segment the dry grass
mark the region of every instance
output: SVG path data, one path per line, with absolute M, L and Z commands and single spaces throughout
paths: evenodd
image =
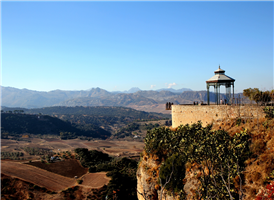
M 245 162 L 246 166 L 244 174 L 245 174 L 244 190 L 245 190 L 246 199 L 254 199 L 258 193 L 260 189 L 264 188 L 269 181 L 268 178 L 270 174 L 274 169 L 274 119 L 268 120 L 264 118 L 254 119 L 242 119 L 241 121 L 234 119 L 226 119 L 219 123 L 214 124 L 213 129 L 216 130 L 220 128 L 226 130 L 232 137 L 235 133 L 239 133 L 240 131 L 247 130 L 251 137 L 251 141 L 250 149 L 252 153 L 252 157 Z

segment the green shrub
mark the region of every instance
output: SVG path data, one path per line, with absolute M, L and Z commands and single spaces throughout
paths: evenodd
M 94 166 L 90 166 L 89 169 L 90 174 L 91 173 L 96 172 L 96 167 Z
M 228 183 L 231 190 L 230 193 L 235 199 L 237 195 L 234 178 L 242 176 L 244 168 L 244 161 L 250 156 L 249 143 L 250 136 L 244 131 L 237 133 L 232 137 L 228 135 L 228 133 L 223 130 L 211 130 L 212 126 L 211 124 L 203 128 L 201 122 L 190 125 L 180 125 L 175 132 L 167 128 L 157 128 L 147 132 L 145 140 L 145 151 L 149 154 L 155 154 L 161 158 L 165 159 L 164 165 L 162 167 L 162 172 L 160 173 L 161 181 L 164 181 L 172 171 L 172 167 L 174 167 L 174 175 L 169 183 L 166 187 L 172 191 L 178 191 L 184 187 L 182 181 L 184 174 L 179 171 L 184 170 L 184 163 L 196 164 L 201 167 L 209 169 L 207 173 L 203 169 L 197 177 L 200 183 L 199 193 L 201 194 L 201 197 L 205 199 L 209 196 L 214 196 L 219 199 L 227 199 L 229 196 L 227 189 Z M 179 172 L 177 172 L 176 168 L 178 168 Z
M 39 186 L 35 185 L 33 185 L 34 190 L 35 189 L 39 189 Z
M 182 190 L 183 190 L 184 184 L 182 184 L 185 177 L 185 163 L 187 159 L 188 158 L 183 157 L 183 155 L 178 155 L 180 154 L 176 153 L 172 155 L 172 156 L 165 160 L 164 164 L 163 162 L 160 168 L 160 180 L 163 186 L 169 179 L 170 177 L 170 182 L 166 185 L 166 189 L 174 192 L 177 193 Z
M 84 181 L 82 180 L 77 180 L 77 183 L 80 184 Z
M 268 119 L 270 119 L 274 118 L 274 107 L 272 106 L 273 107 L 267 106 L 264 108 L 264 113 L 267 115 L 265 117 Z

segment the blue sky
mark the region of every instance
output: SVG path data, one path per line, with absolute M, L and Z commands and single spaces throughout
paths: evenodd
M 243 88 L 256 87 L 264 90 L 273 89 L 273 2 L 186 2 L 182 1 L 170 2 L 96 2 L 90 1 L 78 2 L 1 2 L 2 65 L 1 69 L 2 85 L 41 91 L 48 91 L 57 89 L 66 90 L 84 90 L 97 87 L 111 91 L 121 91 L 136 87 L 145 90 L 157 89 L 171 87 L 175 89 L 184 88 L 190 88 L 194 90 L 206 90 L 206 85 L 205 81 L 213 76 L 219 65 L 225 70 L 227 75 L 235 79 L 235 92 L 242 92 Z

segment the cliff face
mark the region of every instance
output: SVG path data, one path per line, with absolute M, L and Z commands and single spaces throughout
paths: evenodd
M 146 145 L 137 172 L 137 194 L 139 200 L 144 200 L 153 199 L 157 200 L 186 199 L 201 199 L 211 192 L 211 196 L 218 196 L 218 199 L 228 199 L 228 194 L 232 196 L 236 199 L 259 199 L 269 194 L 274 194 L 274 188 L 270 186 L 274 185 L 274 119 L 268 119 L 263 118 L 259 119 L 243 119 L 239 120 L 231 119 L 224 120 L 214 124 L 211 130 L 206 137 L 197 139 L 198 143 L 202 141 L 204 145 L 211 144 L 210 148 L 201 152 L 208 152 L 204 155 L 200 154 L 193 159 L 185 161 L 177 159 L 177 164 L 175 161 L 170 165 L 169 160 L 172 160 L 174 154 L 168 154 L 172 156 L 168 156 L 167 152 L 174 148 L 182 130 L 186 130 L 187 127 L 177 129 L 172 132 L 168 129 L 158 129 L 148 133 L 145 141 Z M 162 175 L 165 167 L 173 165 L 175 169 L 178 162 L 184 165 L 184 175 L 179 178 L 179 176 L 173 176 L 177 181 L 175 186 L 180 186 L 176 193 L 174 189 L 167 190 L 163 190 L 165 182 L 161 184 L 159 181 L 160 170 Z M 225 151 L 225 154 L 214 154 L 215 150 L 211 152 L 210 156 L 205 156 L 210 153 L 210 149 L 214 149 L 218 150 L 225 141 L 224 147 L 228 147 L 227 142 L 235 146 L 231 150 L 242 148 L 237 158 L 242 158 L 241 163 L 234 159 L 233 151 Z M 195 151 L 190 152 L 185 143 L 181 145 L 179 155 L 186 153 L 188 159 L 195 152 L 197 153 L 202 145 L 198 144 Z M 226 156 L 234 160 L 227 164 L 227 168 L 222 162 Z M 210 143 L 210 138 L 217 138 L 218 134 L 221 136 L 226 135 L 226 137 L 215 141 L 214 143 Z M 181 142 L 194 137 L 181 138 Z M 190 141 L 189 146 L 191 147 L 195 141 Z M 215 163 L 213 159 L 217 159 L 222 158 Z M 159 158 L 156 154 L 165 158 Z M 231 170 L 232 166 L 237 170 Z M 233 189 L 228 190 L 228 186 Z M 236 146 L 233 142 L 237 142 Z M 227 174 L 224 179 L 225 172 Z M 221 132 L 215 130 L 222 130 Z M 175 188 L 173 184 L 172 188 Z
M 158 173 L 157 175 L 159 167 L 158 166 L 152 159 L 148 159 L 148 156 L 143 156 L 143 157 L 139 164 L 137 171 L 137 195 L 139 200 L 153 199 L 158 200 L 158 193 L 159 187 L 157 183 Z M 153 172 L 152 176 L 148 173 L 151 171 Z
M 181 196 L 169 191 L 169 192 L 165 190 L 161 190 L 165 183 L 160 184 L 159 179 L 159 173 L 161 164 L 161 160 L 157 156 L 153 155 L 146 155 L 145 152 L 139 164 L 137 172 L 137 192 L 138 200 L 146 200 L 150 199 L 155 200 L 159 200 L 163 199 L 168 200 L 180 199 Z M 184 188 L 186 199 L 193 199 L 198 186 L 198 182 L 196 176 L 199 170 L 197 166 L 193 165 L 194 166 L 190 166 L 190 169 L 186 171 L 186 175 L 184 180 L 185 181 L 181 183 L 184 184 Z

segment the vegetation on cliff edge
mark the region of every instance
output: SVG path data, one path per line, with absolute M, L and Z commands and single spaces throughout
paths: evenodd
M 176 159 L 176 163 L 180 158 L 180 162 L 185 164 L 190 163 L 190 164 L 197 163 L 200 167 L 200 172 L 197 176 L 200 183 L 199 189 L 196 192 L 196 197 L 204 199 L 209 198 L 228 199 L 231 197 L 235 198 L 242 189 L 241 187 L 237 187 L 236 180 L 241 180 L 245 160 L 248 159 L 250 153 L 249 148 L 249 136 L 245 130 L 242 130 L 241 132 L 231 136 L 224 130 L 212 130 L 212 124 L 202 128 L 201 122 L 198 122 L 191 125 L 179 126 L 175 132 L 167 128 L 158 128 L 148 131 L 145 141 L 145 151 L 149 154 L 155 154 L 163 161 L 160 168 L 166 169 L 169 168 L 169 172 L 161 169 L 160 176 L 163 182 L 170 173 L 178 173 L 177 170 L 183 170 L 182 166 L 170 161 L 170 158 L 179 154 Z M 167 184 L 166 189 L 170 190 L 183 197 L 184 193 L 183 189 L 184 175 L 176 176 L 174 175 L 169 183 Z M 174 180 L 179 178 L 180 180 Z

